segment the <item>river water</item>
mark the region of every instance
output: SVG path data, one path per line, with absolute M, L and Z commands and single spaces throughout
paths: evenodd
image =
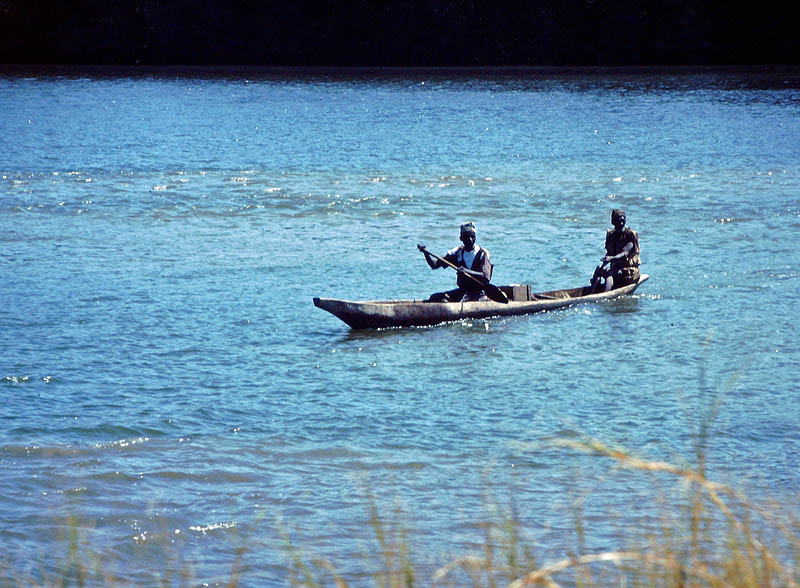
M 180 71 L 6 72 L 0 80 L 0 542 L 6 577 L 23 581 L 69 571 L 70 530 L 118 580 L 146 586 L 172 565 L 211 585 L 228 580 L 238 548 L 244 545 L 242 585 L 280 586 L 289 584 L 287 545 L 299 547 L 306 558 L 325 557 L 357 585 L 377 566 L 370 502 L 388 519 L 401 518 L 422 579 L 455 556 L 481 552 L 489 502 L 511 505 L 543 562 L 575 550 L 574 494 L 581 494 L 587 550 L 616 548 L 621 521 L 653 515 L 645 483 L 611 474 L 603 460 L 547 449 L 550 439 L 588 434 L 656 459 L 691 461 L 696 433 L 714 411 L 707 459 L 712 477 L 785 496 L 798 492 L 799 346 L 795 314 L 800 304 L 800 74 L 793 69 L 722 70 Z M 454 323 L 428 328 L 357 332 L 311 304 L 314 296 L 356 299 L 419 298 L 454 286 L 450 270 L 430 271 L 415 246 L 421 242 L 440 254 L 458 244 L 458 224 L 472 219 L 495 264 L 494 283 L 528 283 L 537 291 L 586 284 L 600 257 L 611 210 L 621 206 L 640 236 L 643 270 L 652 277 L 632 298 L 529 316 Z

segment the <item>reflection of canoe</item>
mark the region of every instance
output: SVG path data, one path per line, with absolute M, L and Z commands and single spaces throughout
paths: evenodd
M 418 300 L 370 301 L 351 301 L 326 298 L 314 298 L 314 305 L 331 313 L 355 329 L 429 325 L 468 318 L 473 319 L 526 314 L 555 309 L 581 303 L 604 301 L 633 293 L 639 285 L 648 279 L 648 275 L 642 274 L 637 283 L 602 293 L 591 294 L 589 286 L 530 294 L 530 300 L 512 300 L 506 304 L 491 301 L 432 303 Z

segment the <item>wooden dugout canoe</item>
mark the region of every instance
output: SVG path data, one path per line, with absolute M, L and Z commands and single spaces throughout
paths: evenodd
M 530 300 L 511 300 L 506 304 L 490 301 L 432 303 L 421 300 L 361 301 L 342 300 L 327 298 L 313 298 L 315 306 L 333 314 L 354 329 L 418 326 L 423 326 L 464 319 L 478 319 L 491 317 L 519 315 L 557 309 L 577 304 L 604 301 L 632 294 L 641 284 L 650 277 L 646 274 L 642 274 L 636 283 L 606 292 L 591 294 L 589 286 L 530 294 Z

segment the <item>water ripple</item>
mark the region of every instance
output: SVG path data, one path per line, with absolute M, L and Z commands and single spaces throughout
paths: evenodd
M 761 75 L 693 73 L 667 77 L 616 72 L 580 75 L 561 71 L 547 75 L 422 73 L 339 79 L 292 79 L 164 76 L 0 81 L 6 142 L 0 177 L 0 301 L 0 423 L 0 535 L 12 581 L 46 553 L 62 551 L 71 528 L 117 566 L 114 578 L 124 584 L 153 585 L 139 570 L 160 570 L 173 552 L 205 581 L 228 577 L 241 542 L 259 547 L 248 585 L 286 585 L 286 565 L 275 530 L 282 524 L 294 543 L 363 575 L 369 558 L 355 552 L 375 539 L 370 505 L 392 514 L 400 503 L 410 516 L 409 546 L 428 557 L 484 546 L 487 495 L 503 496 L 531 526 L 531 541 L 548 556 L 575 549 L 573 496 L 584 485 L 594 489 L 587 507 L 587 549 L 610 546 L 609 512 L 624 528 L 651 527 L 655 508 L 645 480 L 613 472 L 598 458 L 556 451 L 550 441 L 595 436 L 666 460 L 694 455 L 697 426 L 716 408 L 707 472 L 736 478 L 755 468 L 762 487 L 796 488 L 797 331 L 790 308 L 796 307 L 800 118 L 791 91 Z M 528 283 L 538 291 L 586 284 L 601 256 L 611 208 L 622 206 L 641 238 L 643 269 L 653 277 L 631 298 L 522 317 L 456 322 L 436 327 L 357 332 L 312 305 L 314 295 L 353 299 L 423 298 L 455 286 L 452 270 L 430 271 L 415 246 L 421 242 L 441 253 L 457 245 L 460 222 L 475 220 L 480 244 L 493 253 L 495 283 Z

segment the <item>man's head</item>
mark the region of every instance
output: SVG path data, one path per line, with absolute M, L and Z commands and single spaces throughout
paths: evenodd
M 475 244 L 476 238 L 476 231 L 474 222 L 468 221 L 461 225 L 460 230 L 460 238 L 465 247 L 468 251 L 472 250 Z
M 618 230 L 622 230 L 626 223 L 626 216 L 625 212 L 621 209 L 613 209 L 611 215 L 611 222 L 614 227 Z

